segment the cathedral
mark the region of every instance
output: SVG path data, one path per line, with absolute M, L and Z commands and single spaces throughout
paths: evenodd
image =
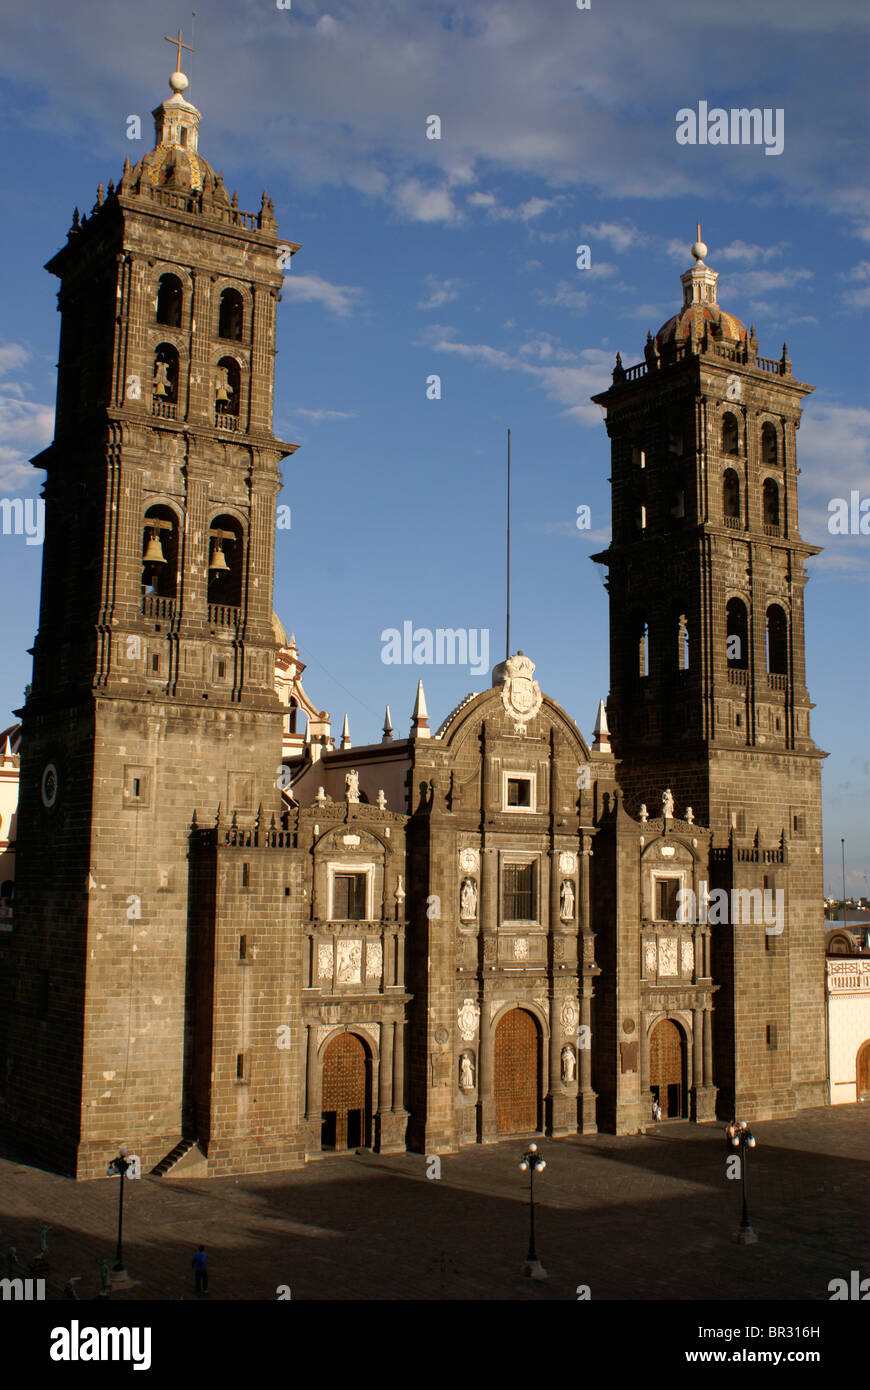
M 388 713 L 381 742 L 354 747 L 304 693 L 299 653 L 272 610 L 279 464 L 297 448 L 272 434 L 276 317 L 284 261 L 301 248 L 279 236 L 271 198 L 245 213 L 199 150 L 200 118 L 179 68 L 155 115 L 156 144 L 74 222 L 47 269 L 58 278 L 61 321 L 55 440 L 33 462 L 45 472 L 46 521 L 39 625 L 22 719 L 14 928 L 5 940 L 0 1126 L 26 1151 L 75 1178 L 102 1177 L 120 1142 L 150 1171 L 181 1176 L 276 1171 L 347 1149 L 438 1154 L 511 1136 L 638 1132 L 654 1119 L 758 1119 L 827 1103 L 820 770 L 804 667 L 804 561 L 818 551 L 799 537 L 796 438 L 805 394 L 788 357 L 763 358 L 755 333 L 722 308 L 699 228 L 680 308 L 599 396 L 612 449 L 612 542 L 593 559 L 607 571 L 611 684 L 588 743 L 572 716 L 544 693 L 545 675 L 522 650 L 499 662 L 484 693 L 464 696 L 435 728 L 420 684 L 407 736 L 395 736 Z

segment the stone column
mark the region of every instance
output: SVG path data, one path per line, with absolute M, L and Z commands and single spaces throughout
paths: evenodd
M 394 1043 L 396 1024 L 393 1020 L 387 1020 L 382 1023 L 379 1078 L 379 1112 L 382 1118 L 385 1114 L 393 1109 L 393 1095 Z
M 693 1047 L 691 1088 L 695 1091 L 696 1114 L 697 1119 L 697 1094 L 704 1083 L 703 1060 L 703 1020 L 704 1014 L 702 1008 L 697 1007 L 693 1009 Z
M 641 1011 L 638 1023 L 640 1038 L 640 1074 L 642 1106 L 646 1107 L 646 1114 L 649 1115 L 650 1061 L 648 1020 L 646 1011 Z
M 393 1047 L 393 1064 L 392 1111 L 404 1110 L 404 1059 L 405 1037 L 405 1020 L 399 1020 L 394 1024 Z
M 712 1049 L 712 1011 L 708 1003 L 703 1012 L 703 1083 L 705 1087 L 712 1085 L 713 1070 Z
M 478 1137 L 481 1142 L 493 1135 L 495 1128 L 494 1103 L 494 1035 L 489 1016 L 490 999 L 485 991 L 479 1027 L 478 1066 L 478 1096 L 479 1110 Z

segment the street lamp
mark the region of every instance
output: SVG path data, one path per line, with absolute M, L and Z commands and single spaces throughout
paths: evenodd
M 119 1156 L 107 1165 L 107 1176 L 119 1175 L 120 1180 L 119 1193 L 118 1226 L 116 1257 L 113 1269 L 120 1272 L 124 1270 L 122 1254 L 123 1212 L 124 1180 L 128 1167 L 132 1166 L 132 1160 L 128 1161 L 127 1156 L 128 1149 L 123 1145 L 119 1150 Z
M 529 1172 L 530 1180 L 529 1196 L 530 1230 L 528 1254 L 522 1270 L 523 1275 L 538 1280 L 547 1279 L 548 1275 L 537 1256 L 535 1246 L 534 1207 L 534 1177 L 536 1172 L 542 1172 L 546 1167 L 546 1161 L 539 1155 L 536 1143 L 531 1143 L 519 1164 L 520 1170 Z
M 747 1197 L 747 1151 L 756 1147 L 756 1141 L 746 1121 L 733 1120 L 726 1128 L 726 1133 L 731 1145 L 739 1150 L 741 1166 L 742 1210 L 741 1225 L 735 1236 L 737 1242 L 745 1245 L 757 1243 L 758 1237 L 752 1228 L 749 1221 Z

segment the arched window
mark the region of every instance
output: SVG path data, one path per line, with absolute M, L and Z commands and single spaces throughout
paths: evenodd
M 158 288 L 156 316 L 156 321 L 161 324 L 172 327 L 180 327 L 182 310 L 183 296 L 182 284 L 178 277 L 173 274 L 167 273 L 160 277 Z
M 688 670 L 690 665 L 689 635 L 686 615 L 682 614 L 678 616 L 677 624 L 678 642 L 677 646 L 678 670 Z
M 771 479 L 765 479 L 763 487 L 763 520 L 766 527 L 778 528 L 780 524 L 779 491 L 777 483 Z
M 231 516 L 221 515 L 213 520 L 209 528 L 209 548 L 207 600 L 209 604 L 236 607 L 241 606 L 243 564 L 244 560 L 243 531 L 239 522 Z
M 179 357 L 177 350 L 170 344 L 160 344 L 155 351 L 152 382 L 152 395 L 155 402 L 161 402 L 168 405 L 176 404 L 178 399 Z
M 763 464 L 776 466 L 778 462 L 778 444 L 776 428 L 769 421 L 762 426 L 761 441 L 761 460 Z
M 638 660 L 638 675 L 642 678 L 646 677 L 649 673 L 649 625 L 645 622 L 641 624 L 639 633 Z
M 730 412 L 723 415 L 722 426 L 722 454 L 729 456 L 734 456 L 738 455 L 739 440 L 738 423 L 736 417 Z
M 638 502 L 635 508 L 634 517 L 635 529 L 639 531 L 645 530 L 647 525 L 647 514 L 645 504 Z
M 218 334 L 221 338 L 241 341 L 243 329 L 243 301 L 239 292 L 232 288 L 226 288 L 221 295 L 219 307 L 219 319 Z
M 216 371 L 215 402 L 216 423 L 236 424 L 240 413 L 240 396 L 241 374 L 239 364 L 232 357 L 222 357 L 218 363 Z
M 740 519 L 740 481 L 738 475 L 734 469 L 729 468 L 725 470 L 723 477 L 723 510 L 725 518 Z
M 297 730 L 298 704 L 294 697 L 289 700 L 289 706 L 287 732 L 291 734 L 296 734 Z
M 141 578 L 144 594 L 173 600 L 177 594 L 179 524 L 177 516 L 169 506 L 156 505 L 148 508 L 143 518 L 142 549 L 143 568 Z
M 746 606 L 740 598 L 731 598 L 726 605 L 726 642 L 727 664 L 729 669 L 748 669 L 748 618 Z
M 770 605 L 767 610 L 766 621 L 767 668 L 769 675 L 788 675 L 788 628 L 786 614 L 779 605 Z

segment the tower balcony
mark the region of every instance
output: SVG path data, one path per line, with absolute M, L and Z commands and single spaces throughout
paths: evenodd
M 216 410 L 214 419 L 216 428 L 228 431 L 239 431 L 239 419 L 237 415 L 220 412 Z
M 174 618 L 176 601 L 170 597 L 162 597 L 152 593 L 143 593 L 142 602 L 142 613 L 145 618 L 161 621 L 170 621 Z
M 170 402 L 156 396 L 152 401 L 152 414 L 160 418 L 172 420 L 177 420 L 177 404 Z
M 771 690 L 786 691 L 788 687 L 788 676 L 785 674 L 778 674 L 768 673 L 768 685 Z
M 208 604 L 208 619 L 210 627 L 233 628 L 238 629 L 241 622 L 241 608 L 232 606 L 216 604 Z
M 724 519 L 725 526 L 732 529 L 739 530 L 746 529 L 742 518 L 735 516 L 725 516 Z
M 748 669 L 737 667 L 728 667 L 728 682 L 733 685 L 746 687 L 748 684 L 748 678 L 749 674 Z

